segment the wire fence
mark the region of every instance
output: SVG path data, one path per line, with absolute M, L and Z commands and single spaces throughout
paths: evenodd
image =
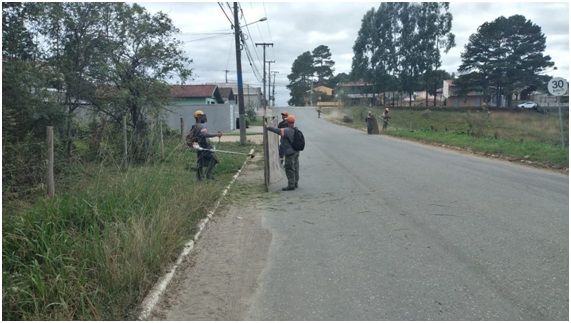
M 2 179 L 3 201 L 45 196 L 52 196 L 56 193 L 54 187 L 58 186 L 56 181 L 63 181 L 67 174 L 81 172 L 86 163 L 98 163 L 106 165 L 114 165 L 123 169 L 134 163 L 149 162 L 163 159 L 165 155 L 165 137 L 171 140 L 180 140 L 183 136 L 163 125 L 162 120 L 158 120 L 145 129 L 138 137 L 132 128 L 128 128 L 125 121 L 121 129 L 116 125 L 100 125 L 77 130 L 76 136 L 71 140 L 65 136 L 61 135 L 63 129 L 47 126 L 45 136 L 29 136 L 17 142 L 10 142 L 3 138 L 2 151 L 3 155 L 2 164 Z

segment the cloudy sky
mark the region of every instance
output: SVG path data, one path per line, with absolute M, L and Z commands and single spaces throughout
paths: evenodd
M 260 88 L 262 83 L 264 47 L 255 44 L 270 43 L 274 45 L 265 47 L 266 61 L 273 61 L 270 66 L 271 71 L 276 71 L 276 106 L 285 106 L 290 96 L 286 87 L 293 62 L 300 55 L 321 45 L 329 46 L 335 65 L 335 73 L 350 73 L 353 48 L 364 14 L 372 8 L 378 9 L 380 2 L 295 2 L 238 2 L 242 12 L 240 23 L 247 38 L 247 49 L 242 51 L 243 82 Z M 171 17 L 175 26 L 181 30 L 180 39 L 184 41 L 187 54 L 193 61 L 194 78 L 189 84 L 199 84 L 214 82 L 236 81 L 236 55 L 233 31 L 230 26 L 233 21 L 232 2 L 137 2 L 151 13 L 162 11 Z M 523 15 L 541 28 L 546 37 L 546 48 L 544 55 L 550 56 L 558 69 L 545 74 L 555 77 L 563 77 L 569 80 L 569 2 L 466 2 L 452 1 L 449 8 L 453 16 L 452 32 L 456 37 L 456 46 L 446 54 L 442 54 L 442 68 L 450 73 L 456 72 L 461 62 L 460 56 L 471 34 L 476 33 L 479 26 L 486 22 L 490 22 L 501 16 Z M 250 51 L 253 66 L 247 56 L 246 50 Z M 263 18 L 268 20 L 255 22 Z

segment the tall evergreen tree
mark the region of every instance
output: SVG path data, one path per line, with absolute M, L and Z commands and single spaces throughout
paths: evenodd
M 299 106 L 304 106 L 304 98 L 306 91 L 310 90 L 310 86 L 311 78 L 314 74 L 314 60 L 311 52 L 307 51 L 297 57 L 292 66 L 291 73 L 287 76 L 290 82 L 286 87 L 290 90 L 290 100 L 288 100 L 288 105 Z
M 352 76 L 361 79 L 373 84 L 375 89 L 380 92 L 388 90 L 399 90 L 411 94 L 423 84 L 426 89 L 428 73 L 437 69 L 441 63 L 440 49 L 447 51 L 454 46 L 454 35 L 450 33 L 452 16 L 448 11 L 448 3 L 407 3 L 383 2 L 376 12 L 373 8 L 365 14 L 362 20 L 362 24 L 353 48 L 354 56 L 352 63 Z M 419 84 L 419 75 L 424 75 L 425 79 Z
M 331 58 L 332 56 L 329 47 L 324 45 L 320 45 L 314 49 L 311 53 L 313 57 L 313 66 L 314 72 L 317 77 L 317 82 L 321 85 L 325 84 L 333 77 L 334 69 L 333 67 L 335 63 Z
M 471 35 L 464 51 L 461 55 L 462 61 L 458 71 L 465 74 L 460 75 L 458 84 L 465 91 L 480 85 L 489 91 L 493 87 L 495 91 L 504 95 L 507 100 L 508 107 L 512 106 L 512 95 L 532 85 L 537 85 L 543 78 L 537 74 L 545 69 L 554 65 L 550 57 L 543 55 L 546 45 L 546 39 L 540 27 L 521 15 L 515 15 L 508 18 L 502 16 L 491 22 L 486 22 L 479 27 L 477 32 Z M 501 96 L 497 95 L 498 104 Z

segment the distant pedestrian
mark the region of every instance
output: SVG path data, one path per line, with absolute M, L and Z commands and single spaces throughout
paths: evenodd
M 321 112 L 321 107 L 318 107 L 317 111 L 318 113 L 318 118 L 320 118 Z
M 289 115 L 286 119 L 288 127 L 282 128 L 269 127 L 266 120 L 265 123 L 266 129 L 281 136 L 280 150 L 284 152 L 285 158 L 285 170 L 288 183 L 287 187 L 282 188 L 282 190 L 287 191 L 293 190 L 298 187 L 299 175 L 299 158 L 300 152 L 293 149 L 292 145 L 294 138 L 295 117 L 293 115 Z

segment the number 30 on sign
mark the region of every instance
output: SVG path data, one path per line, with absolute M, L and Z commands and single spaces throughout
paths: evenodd
M 551 79 L 548 83 L 548 92 L 555 96 L 561 96 L 567 93 L 568 87 L 568 83 L 566 79 L 558 77 L 556 77 Z

